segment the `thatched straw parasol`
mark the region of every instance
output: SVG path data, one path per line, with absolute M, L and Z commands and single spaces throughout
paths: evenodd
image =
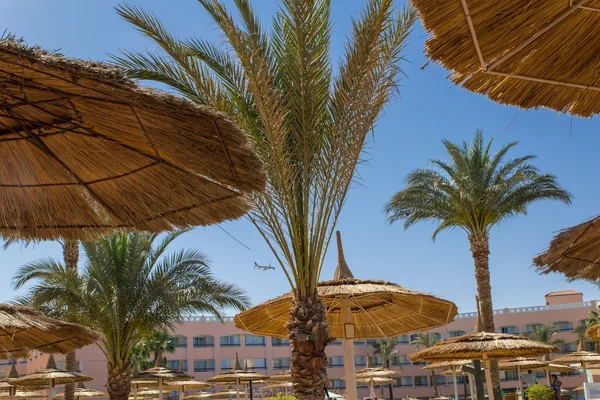
M 252 383 L 257 381 L 268 380 L 267 376 L 259 374 L 253 370 L 249 370 L 246 365 L 241 370 L 237 352 L 234 367 L 232 370 L 221 373 L 211 378 L 207 379 L 207 382 L 235 384 L 237 393 L 238 386 L 242 383 L 249 383 L 250 397 L 251 400 L 253 399 L 253 394 Z M 239 399 L 239 395 L 235 399 Z
M 485 95 L 496 102 L 527 108 L 546 107 L 560 112 L 587 117 L 600 112 L 600 86 L 597 81 L 600 65 L 595 56 L 600 49 L 593 37 L 600 22 L 600 4 L 595 0 L 548 0 L 535 2 L 523 1 L 454 0 L 441 2 L 437 0 L 412 0 L 413 5 L 418 9 L 425 29 L 432 34 L 425 46 L 429 57 L 451 71 L 451 80 L 470 91 Z
M 81 375 L 73 372 L 57 369 L 55 360 L 53 355 L 50 354 L 45 368 L 17 378 L 9 378 L 7 383 L 18 386 L 25 386 L 29 387 L 34 386 L 44 386 L 48 388 L 48 397 L 50 400 L 52 389 L 57 385 L 61 385 L 89 381 L 93 379 L 87 376 Z
M 567 277 L 573 279 L 585 279 L 594 281 L 600 279 L 600 245 L 600 217 L 595 217 L 585 222 L 580 224 L 563 230 L 553 238 L 547 250 L 538 256 L 533 260 L 533 264 L 537 267 L 537 271 L 543 274 L 547 274 L 555 272 L 563 274 Z
M 43 390 L 18 389 L 14 394 L 10 397 L 8 393 L 0 393 L 0 398 L 7 399 L 7 398 L 14 398 L 37 399 L 41 399 L 45 398 L 45 394 Z
M 192 400 L 211 399 L 228 399 L 234 397 L 239 398 L 239 391 L 227 388 L 225 390 L 213 393 L 198 393 L 194 394 L 184 397 L 184 400 Z
M 162 399 L 164 381 L 167 381 L 171 384 L 181 381 L 189 381 L 195 379 L 191 376 L 186 374 L 181 371 L 172 370 L 168 368 L 166 368 L 164 358 L 161 351 L 159 349 L 156 360 L 155 367 L 146 370 L 132 375 L 131 379 L 131 383 L 134 384 L 134 397 L 136 396 L 137 386 L 138 382 L 145 382 L 152 381 L 157 382 L 159 399 Z M 184 394 L 180 392 L 180 398 L 183 398 Z
M 344 257 L 340 233 L 336 231 L 338 250 L 338 264 L 332 280 L 318 283 L 318 295 L 326 306 L 330 336 L 343 339 L 344 346 L 344 366 L 347 379 L 347 398 L 357 398 L 356 386 L 353 381 L 355 372 L 353 339 L 369 339 L 398 336 L 408 332 L 422 331 L 446 325 L 454 320 L 458 310 L 452 302 L 419 292 L 407 289 L 393 283 L 375 280 L 360 280 L 353 277 Z M 234 320 L 236 327 L 254 334 L 273 337 L 285 338 L 289 336 L 286 326 L 293 296 L 292 292 L 256 306 L 235 316 Z M 346 337 L 344 327 L 353 329 L 352 337 Z M 299 336 L 305 334 L 298 331 Z
M 583 391 L 584 389 L 584 387 L 582 386 L 580 386 L 575 388 L 571 391 Z
M 243 216 L 250 208 L 245 195 L 264 189 L 266 178 L 260 160 L 250 147 L 246 134 L 226 116 L 178 97 L 141 88 L 125 77 L 119 69 L 105 64 L 66 58 L 4 39 L 0 44 L 0 77 L 3 87 L 0 96 L 0 235 L 28 239 L 74 239 L 93 238 L 119 230 L 140 230 L 156 232 L 199 225 L 208 225 Z
M 437 375 L 442 376 L 453 376 L 454 378 L 458 375 L 465 375 L 465 372 L 461 371 L 462 370 L 449 369 L 442 372 L 437 374 Z
M 68 353 L 87 345 L 91 344 L 100 339 L 100 335 L 91 329 L 82 326 L 61 321 L 46 317 L 43 313 L 28 307 L 14 306 L 0 303 L 0 328 L 3 332 L 0 336 L 0 358 L 19 357 L 27 356 L 31 350 L 35 349 L 49 353 Z
M 459 337 L 451 338 L 444 342 L 439 342 L 435 346 L 421 350 L 408 356 L 411 361 L 447 361 L 460 359 L 483 360 L 490 400 L 494 400 L 491 375 L 489 363 L 491 359 L 498 359 L 520 357 L 529 357 L 541 355 L 559 350 L 554 346 L 537 342 L 524 337 L 518 337 L 508 334 L 479 332 L 479 322 L 474 333 Z M 478 323 L 480 318 L 478 299 Z
M 170 382 L 166 379 L 163 383 L 163 390 L 175 390 L 181 393 L 185 392 L 187 390 L 200 390 L 214 387 L 214 385 L 209 383 L 191 379 L 193 380 L 176 381 Z M 158 381 L 146 382 L 147 387 L 152 388 L 155 386 L 158 387 Z
M 283 371 L 269 377 L 263 382 L 267 382 L 284 383 L 291 382 L 291 373 L 288 371 Z
M 531 370 L 535 368 L 545 368 L 548 363 L 544 361 L 539 360 L 532 358 L 519 357 L 519 358 L 509 360 L 505 361 L 499 363 L 499 370 L 516 370 L 518 376 L 517 387 L 520 392 L 523 393 L 524 389 L 522 384 L 521 373 L 522 370 Z
M 593 352 L 583 351 L 583 344 L 580 340 L 577 351 L 569 354 L 564 355 L 551 361 L 556 364 L 579 364 L 583 368 L 585 377 L 585 381 L 588 382 L 587 371 L 588 366 L 600 363 L 600 354 Z
M 78 400 L 81 398 L 91 398 L 108 397 L 108 394 L 103 392 L 92 389 L 85 388 L 85 387 L 81 381 L 75 389 L 74 394 L 74 398 Z M 59 393 L 51 397 L 57 399 L 64 399 L 64 391 L 63 393 Z
M 433 362 L 421 368 L 423 370 L 442 369 L 446 369 L 451 368 L 449 369 L 459 368 L 463 366 L 464 365 L 468 365 L 472 364 L 472 360 L 452 360 L 450 361 Z

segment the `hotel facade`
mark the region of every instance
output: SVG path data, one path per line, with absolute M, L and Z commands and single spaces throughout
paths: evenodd
M 251 368 L 264 375 L 272 375 L 290 368 L 290 348 L 287 340 L 254 336 L 236 328 L 229 317 L 221 322 L 212 317 L 195 316 L 186 318 L 172 333 L 176 352 L 167 355 L 169 368 L 180 368 L 201 381 L 233 367 L 236 355 Z M 545 297 L 545 304 L 540 305 L 498 309 L 494 311 L 495 324 L 498 332 L 520 335 L 530 332 L 533 327 L 543 325 L 556 327 L 560 332 L 554 337 L 565 341 L 560 347 L 561 354 L 576 351 L 577 334 L 572 333 L 573 329 L 584 322 L 589 312 L 596 308 L 596 300 L 584 301 L 582 293 L 568 290 L 549 293 Z M 398 398 L 407 396 L 424 399 L 434 397 L 430 379 L 430 372 L 421 369 L 425 364 L 410 363 L 407 356 L 418 349 L 410 343 L 416 334 L 408 334 L 398 338 L 397 352 L 392 359 L 392 368 L 401 373 L 394 386 L 394 396 Z M 106 360 L 97 346 L 89 346 L 77 351 L 78 370 L 94 379 L 85 386 L 103 391 L 106 382 Z M 327 371 L 331 388 L 341 390 L 345 388 L 343 349 L 339 340 L 327 346 L 328 366 Z M 442 328 L 433 331 L 441 339 L 460 336 L 472 332 L 475 324 L 476 313 L 459 313 L 455 321 Z M 355 363 L 357 369 L 365 367 L 368 356 L 374 365 L 381 365 L 381 357 L 374 354 L 373 341 L 355 340 Z M 30 358 L 18 360 L 17 367 L 19 374 L 25 374 L 44 367 L 48 355 L 34 351 Z M 453 397 L 452 377 L 437 376 L 437 385 L 441 396 Z M 582 373 L 562 374 L 563 388 L 573 388 L 581 385 L 584 378 Z M 501 372 L 502 388 L 515 388 L 517 384 L 516 371 Z M 367 397 L 368 387 L 359 387 L 359 398 Z M 460 398 L 463 397 L 463 377 L 458 376 Z M 1 368 L 8 372 L 10 363 L 2 360 Z M 585 342 L 586 350 L 593 350 L 594 343 Z M 545 384 L 544 373 L 539 373 L 539 382 Z M 64 360 L 60 355 L 57 359 L 59 366 L 64 366 Z M 387 387 L 384 395 L 389 396 Z

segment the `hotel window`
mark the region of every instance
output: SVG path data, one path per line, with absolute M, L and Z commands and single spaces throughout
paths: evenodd
M 410 365 L 411 363 L 406 354 L 397 354 L 393 356 L 392 355 L 391 362 L 392 366 L 399 366 Z
M 355 346 L 364 346 L 366 344 L 364 340 L 354 340 L 354 342 L 353 342 Z
M 198 337 L 194 337 L 193 340 L 193 346 L 197 348 L 201 348 L 214 347 L 214 337 L 210 336 L 200 336 Z
M 577 344 L 575 343 L 561 343 L 563 344 L 558 344 L 557 347 L 559 347 L 560 352 L 563 353 L 571 353 L 577 351 Z
M 442 335 L 439 333 L 435 332 L 434 331 L 433 336 L 436 341 L 438 341 L 442 340 Z
M 220 366 L 221 370 L 232 370 L 235 364 L 235 359 L 221 359 L 220 362 Z
M 465 331 L 458 330 L 456 331 L 450 331 L 448 335 L 450 338 L 463 336 L 467 334 L 466 333 Z
M 587 321 L 589 320 L 586 319 L 581 320 L 579 322 L 579 326 L 583 326 L 587 327 L 588 325 Z
M 410 336 L 410 343 L 413 344 L 411 343 L 417 339 L 419 335 L 417 334 L 413 334 L 411 335 Z
M 499 329 L 500 333 L 516 335 L 520 334 L 519 333 L 519 328 L 516 326 L 504 326 Z
M 176 348 L 183 348 L 187 347 L 187 338 L 183 336 L 173 336 L 172 338 L 171 336 L 171 341 L 172 345 Z
M 404 336 L 399 336 L 397 340 L 398 340 L 398 344 L 410 344 L 410 341 L 408 336 L 406 335 L 402 335 Z
M 245 346 L 250 347 L 264 347 L 266 343 L 265 337 L 261 336 L 247 335 L 245 335 Z
M 273 347 L 280 347 L 289 346 L 290 344 L 290 343 L 289 339 L 273 338 L 271 338 L 271 343 Z
M 414 385 L 417 387 L 425 387 L 429 386 L 429 377 L 427 376 L 415 376 L 414 379 Z
M 541 328 L 545 326 L 544 325 L 539 323 L 533 323 L 525 326 L 525 327 L 524 333 L 532 333 L 533 331 Z
M 240 335 L 233 335 L 229 336 L 224 336 L 220 337 L 220 346 L 223 347 L 239 347 L 240 345 Z
M 446 383 L 446 377 L 444 376 L 436 375 L 436 381 L 437 385 L 445 385 Z
M 362 368 L 366 367 L 366 360 L 367 356 L 363 355 L 355 355 L 355 366 L 358 367 L 362 367 Z
M 561 322 L 556 322 L 553 324 L 555 328 L 561 332 L 572 332 L 573 330 L 573 324 L 572 322 L 564 321 L 559 321 Z
M 290 358 L 277 358 L 273 359 L 273 369 L 278 370 L 286 370 L 290 368 L 291 360 Z
M 327 367 L 334 368 L 340 368 L 344 366 L 344 361 L 343 356 L 334 356 L 332 357 L 328 357 L 327 362 Z
M 178 370 L 181 366 L 182 371 L 187 371 L 187 360 L 169 360 L 167 363 L 167 368 L 174 370 Z
M 328 346 L 341 346 L 343 344 L 341 340 L 337 340 L 333 341 L 329 343 L 328 342 Z
M 249 369 L 266 369 L 267 366 L 265 358 L 259 358 L 257 359 L 246 359 L 246 362 Z
M 395 379 L 396 383 L 395 381 L 394 386 L 399 387 L 412 387 L 413 385 L 413 380 L 412 376 L 402 376 L 400 377 Z
M 383 358 L 380 353 L 376 355 L 371 357 L 371 365 L 374 367 L 382 367 L 383 362 Z
M 507 371 L 502 371 L 500 372 L 504 374 L 503 378 L 501 374 L 501 380 L 504 381 L 513 381 L 518 380 L 518 376 L 517 371 L 509 370 Z
M 466 378 L 464 375 L 457 375 L 456 378 L 457 384 L 465 384 Z
M 194 372 L 211 372 L 215 370 L 215 364 L 213 359 L 205 359 L 201 360 L 195 360 L 194 363 Z

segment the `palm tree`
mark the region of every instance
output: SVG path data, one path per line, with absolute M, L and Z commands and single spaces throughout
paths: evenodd
M 382 338 L 380 339 L 375 339 L 372 344 L 375 350 L 375 354 L 381 354 L 383 359 L 382 364 L 385 368 L 391 369 L 391 357 L 397 353 L 396 346 L 398 343 L 398 338 Z M 389 383 L 389 390 L 390 400 L 393 400 L 393 384 Z
M 17 289 L 30 282 L 34 282 L 25 297 L 19 300 L 33 307 L 43 307 L 51 311 L 53 315 L 69 318 L 97 330 L 104 335 L 98 344 L 107 359 L 107 387 L 111 400 L 126 400 L 129 396 L 133 349 L 141 340 L 157 329 L 172 329 L 185 314 L 202 312 L 221 317 L 224 309 L 245 309 L 249 302 L 243 291 L 234 285 L 217 280 L 212 276 L 207 258 L 197 250 L 183 249 L 167 254 L 167 247 L 183 232 L 176 232 L 163 236 L 145 233 L 119 234 L 93 242 L 82 243 L 85 260 L 82 270 L 78 273 L 64 264 L 51 260 L 41 260 L 21 267 L 13 280 L 13 287 Z
M 147 369 L 155 365 L 159 355 L 167 353 L 174 353 L 176 349 L 173 343 L 173 338 L 165 331 L 154 330 L 145 338 L 135 346 L 133 350 L 134 358 L 142 370 Z M 152 357 L 151 361 L 148 360 Z
M 477 130 L 473 142 L 463 142 L 461 146 L 444 139 L 443 143 L 450 158 L 449 162 L 436 159 L 430 161 L 437 169 L 419 169 L 410 173 L 407 179 L 407 187 L 394 195 L 386 207 L 389 223 L 403 220 L 405 229 L 421 221 L 436 221 L 438 225 L 433 234 L 433 241 L 442 230 L 459 228 L 466 232 L 474 261 L 477 290 L 481 306 L 482 327 L 484 331 L 495 332 L 489 268 L 489 234 L 491 229 L 499 223 L 525 213 L 532 203 L 542 200 L 558 200 L 570 205 L 571 195 L 559 186 L 554 175 L 540 173 L 531 163 L 536 156 L 530 155 L 507 160 L 507 153 L 519 143 L 513 142 L 501 147 L 495 154 L 491 153 L 492 140 L 484 144 L 482 130 Z M 497 362 L 492 362 L 492 375 L 495 398 L 501 398 Z
M 198 0 L 226 40 L 216 44 L 200 39 L 179 40 L 169 33 L 156 16 L 137 7 L 126 5 L 117 8 L 117 12 L 162 49 L 163 53 L 127 51 L 115 59 L 132 78 L 156 81 L 167 85 L 193 101 L 229 114 L 249 135 L 267 171 L 267 190 L 252 196 L 249 218 L 267 243 L 284 272 L 295 295 L 288 324 L 292 353 L 291 368 L 295 395 L 300 399 L 322 399 L 327 380 L 325 346 L 329 337 L 325 309 L 317 294 L 317 286 L 325 254 L 369 135 L 385 106 L 389 104 L 397 91 L 403 72 L 400 65 L 408 36 L 417 15 L 411 8 L 396 10 L 393 0 L 367 0 L 363 12 L 355 18 L 341 60 L 333 64 L 330 55 L 332 29 L 329 0 L 282 0 L 269 33 L 264 30 L 249 0 L 235 0 L 236 14 L 231 14 L 221 0 Z
M 439 340 L 436 334 L 431 332 L 425 334 L 419 333 L 415 339 L 411 341 L 411 344 L 419 347 L 423 347 L 428 348 L 436 345 L 439 341 Z M 435 370 L 432 369 L 431 372 L 431 377 L 430 377 L 434 393 L 434 398 L 440 397 L 437 386 L 436 375 Z
M 560 332 L 557 328 L 553 326 L 548 326 L 542 325 L 540 326 L 535 326 L 531 328 L 531 332 L 527 333 L 526 336 L 531 339 L 539 342 L 556 346 L 565 342 L 563 339 L 554 339 L 555 335 Z

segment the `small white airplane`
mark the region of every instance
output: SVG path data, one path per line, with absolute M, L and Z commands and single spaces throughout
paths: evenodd
M 271 270 L 275 270 L 275 267 L 271 266 L 270 262 L 268 266 L 264 266 L 258 265 L 255 261 L 254 263 L 254 268 L 257 269 L 264 271 Z

